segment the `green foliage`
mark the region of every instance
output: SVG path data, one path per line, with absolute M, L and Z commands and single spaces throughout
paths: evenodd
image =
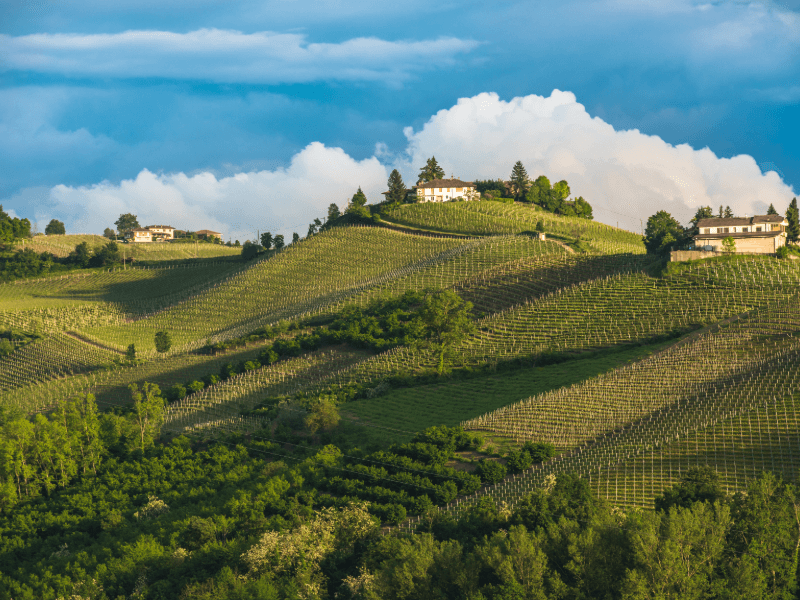
M 533 460 L 529 452 L 525 450 L 516 450 L 508 453 L 507 458 L 506 466 L 509 472 L 514 473 L 519 473 L 529 468 L 533 464 Z
M 304 421 L 307 428 L 313 434 L 319 431 L 329 432 L 337 426 L 340 420 L 340 416 L 335 401 L 329 398 L 320 397 L 312 406 Z
M 134 345 L 133 343 L 128 345 L 126 352 L 126 359 L 130 362 L 134 362 L 136 359 L 136 352 L 135 343 Z
M 797 198 L 794 196 L 786 212 L 786 217 L 788 222 L 787 231 L 787 241 L 795 244 L 800 242 L 800 208 L 798 208 Z
M 395 168 L 391 173 L 388 180 L 388 192 L 386 195 L 386 201 L 388 204 L 395 205 L 405 202 L 407 191 L 406 187 L 399 172 Z
M 766 214 L 769 215 L 777 215 L 779 214 L 772 203 L 769 206 Z
M 129 418 L 134 425 L 138 437 L 137 444 L 142 452 L 153 443 L 158 435 L 163 418 L 165 402 L 161 395 L 159 387 L 155 384 L 144 382 L 141 391 L 135 383 L 129 386 L 133 403 L 133 410 Z
M 273 236 L 269 231 L 265 231 L 267 232 L 262 233 L 260 239 L 261 245 L 264 249 L 269 250 L 273 247 Z
M 66 233 L 64 223 L 56 219 L 52 219 L 48 224 L 45 229 L 45 235 L 62 235 Z
M 533 442 L 529 441 L 524 443 L 521 449 L 522 452 L 527 452 L 530 456 L 533 464 L 538 464 L 546 461 L 556 455 L 555 447 L 551 443 L 545 442 Z
M 724 253 L 729 254 L 734 254 L 736 251 L 736 243 L 733 237 L 727 236 L 722 241 L 722 248 Z
M 154 339 L 156 351 L 160 353 L 165 353 L 169 351 L 171 347 L 171 338 L 169 332 L 165 331 L 160 331 L 155 334 L 155 339 Z
M 725 495 L 721 487 L 718 474 L 709 466 L 690 468 L 678 483 L 655 498 L 655 509 L 666 511 L 675 506 L 689 508 L 696 502 L 707 502 L 712 503 L 724 499 Z
M 276 250 L 279 250 L 283 248 L 285 244 L 284 237 L 282 234 L 279 234 L 274 237 L 273 243 Z
M 510 177 L 510 181 L 514 194 L 515 201 L 525 197 L 529 184 L 528 175 L 526 170 L 521 161 L 517 161 L 512 169 Z
M 31 223 L 27 218 L 23 219 L 15 218 L 10 217 L 3 209 L 3 205 L 0 205 L 0 244 L 9 244 L 16 240 L 31 238 Z
M 112 229 L 108 227 L 104 229 L 103 236 L 113 241 L 116 237 L 116 232 Z
M 492 485 L 497 484 L 505 478 L 507 471 L 506 467 L 504 465 L 497 461 L 489 459 L 482 459 L 479 463 L 476 472 L 484 483 Z
M 6 357 L 14 351 L 14 346 L 9 339 L 3 338 L 0 341 L 0 357 Z
M 125 236 L 125 234 L 130 232 L 134 229 L 141 227 L 136 216 L 131 213 L 121 214 L 115 224 L 120 236 Z
M 261 246 L 252 242 L 248 240 L 243 245 L 241 253 L 242 259 L 246 261 L 251 260 L 257 256 L 261 252 L 262 248 Z
M 429 182 L 437 179 L 441 179 L 445 177 L 445 172 L 439 165 L 434 156 L 430 157 L 432 158 L 427 159 L 426 164 L 421 170 L 418 176 L 418 180 L 424 182 Z
M 790 254 L 789 248 L 786 246 L 780 246 L 776 251 L 776 255 L 778 259 L 785 259 L 789 258 Z
M 463 301 L 455 292 L 446 290 L 439 292 L 435 292 L 426 296 L 420 312 L 420 317 L 426 328 L 425 334 L 430 346 L 438 358 L 437 372 L 441 375 L 444 371 L 446 355 L 449 349 L 460 342 L 476 329 L 471 317 L 472 303 Z
M 662 210 L 648 218 L 647 224 L 643 241 L 647 249 L 648 254 L 663 254 L 667 252 L 674 246 L 679 245 L 683 242 L 684 236 L 684 231 L 680 223 L 667 212 Z

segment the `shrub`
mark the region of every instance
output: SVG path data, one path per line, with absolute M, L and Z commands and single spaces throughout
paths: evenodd
M 478 465 L 477 472 L 483 482 L 489 484 L 497 484 L 505 478 L 507 471 L 505 466 L 495 460 L 482 459 Z
M 555 449 L 552 444 L 545 442 L 538 443 L 529 441 L 522 446 L 521 450 L 529 453 L 534 465 L 545 461 L 555 456 Z
M 777 249 L 776 254 L 777 258 L 782 259 L 786 259 L 790 256 L 790 252 L 787 246 L 782 246 Z
M 510 472 L 515 473 L 521 472 L 528 468 L 533 464 L 533 460 L 529 452 L 525 450 L 511 451 L 507 457 L 507 467 Z

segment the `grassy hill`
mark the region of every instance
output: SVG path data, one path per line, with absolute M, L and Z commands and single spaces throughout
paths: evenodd
M 577 472 L 595 496 L 616 506 L 652 509 L 655 496 L 696 466 L 712 466 L 726 492 L 734 494 L 767 469 L 796 482 L 800 458 L 800 262 L 745 255 L 670 265 L 644 253 L 639 235 L 595 222 L 557 217 L 523 205 L 483 202 L 400 206 L 383 217 L 399 227 L 359 226 L 335 227 L 247 263 L 220 246 L 136 248 L 142 268 L 93 270 L 0 285 L 0 334 L 13 342 L 0 364 L 0 447 L 5 449 L 0 480 L 0 532 L 21 531 L 11 544 L 25 548 L 26 558 L 0 540 L 0 565 L 16 561 L 31 568 L 28 597 L 58 597 L 40 590 L 39 572 L 74 583 L 70 563 L 104 552 L 120 565 L 134 565 L 119 579 L 94 574 L 119 595 L 128 594 L 145 571 L 165 590 L 179 568 L 194 576 L 210 564 L 233 569 L 246 547 L 264 531 L 289 531 L 301 519 L 360 500 L 382 521 L 410 531 L 435 520 L 430 511 L 465 519 L 469 528 L 489 509 L 485 497 L 515 507 L 532 491 L 553 485 L 552 476 Z M 438 375 L 435 350 L 413 334 L 383 347 L 371 342 L 415 316 L 419 306 L 400 308 L 385 319 L 372 316 L 377 306 L 399 307 L 402 293 L 451 290 L 473 305 L 474 332 L 448 348 L 445 373 Z M 94 447 L 78 403 L 65 413 L 52 411 L 91 391 L 103 415 L 100 439 L 114 439 L 98 472 L 82 457 L 82 471 L 41 479 L 39 495 L 24 493 L 34 465 L 65 434 L 46 419 L 59 415 L 66 427 L 84 426 L 73 445 L 85 456 Z M 130 387 L 147 383 L 156 383 L 171 400 L 164 410 L 160 439 L 144 451 L 138 446 L 142 413 L 133 409 Z M 511 465 L 508 453 L 528 442 L 553 444 L 557 456 L 490 485 L 480 485 L 478 460 Z M 68 519 L 76 488 L 102 481 L 112 492 L 93 487 L 91 503 L 102 516 Z M 33 242 L 68 254 L 80 236 L 48 236 Z M 153 492 L 173 508 L 161 518 L 140 517 Z M 37 507 L 64 501 L 71 506 L 33 526 Z M 179 473 L 192 482 L 213 471 L 215 479 L 194 490 L 170 482 Z M 346 341 L 320 342 L 347 315 Z M 173 347 L 161 355 L 154 348 L 157 331 L 169 331 Z M 341 419 L 329 429 L 318 424 L 332 405 Z M 16 412 L 32 415 L 28 426 L 7 419 Z M 17 581 L 15 574 L 0 574 L 0 589 Z M 461 425 L 464 435 L 427 427 Z M 134 343 L 138 359 L 127 362 L 123 352 Z M 532 234 L 541 219 L 548 240 Z M 248 468 L 253 480 L 236 479 Z M 114 513 L 119 502 L 130 508 Z

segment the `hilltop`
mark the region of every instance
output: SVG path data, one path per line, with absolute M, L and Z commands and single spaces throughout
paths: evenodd
M 654 509 L 663 491 L 679 484 L 693 468 L 711 466 L 722 495 L 739 493 L 767 470 L 793 481 L 797 471 L 800 344 L 800 262 L 752 255 L 665 266 L 661 258 L 647 253 L 640 235 L 577 217 L 564 217 L 516 203 L 484 201 L 401 205 L 383 212 L 378 224 L 331 227 L 283 248 L 240 259 L 228 248 L 210 245 L 204 256 L 136 248 L 147 267 L 100 269 L 0 284 L 0 314 L 8 343 L 0 365 L 0 404 L 4 412 L 4 448 L 17 453 L 2 465 L 4 528 L 25 511 L 34 519 L 102 476 L 125 480 L 122 507 L 92 508 L 82 525 L 60 522 L 48 543 L 33 542 L 23 531 L 15 543 L 32 548 L 21 572 L 5 580 L 19 595 L 56 592 L 57 584 L 35 582 L 33 564 L 42 564 L 76 582 L 67 558 L 90 547 L 80 527 L 103 532 L 106 561 L 127 560 L 153 570 L 165 597 L 188 590 L 200 598 L 199 583 L 221 575 L 205 564 L 218 551 L 230 569 L 263 531 L 286 532 L 324 509 L 364 501 L 364 512 L 402 531 L 438 531 L 432 523 L 471 523 L 487 510 L 502 524 L 529 505 L 531 495 L 563 485 L 585 485 L 587 495 L 622 509 Z M 102 579 L 107 590 L 130 595 L 138 576 L 136 569 L 114 567 L 117 579 Z M 104 241 L 49 235 L 36 249 L 68 252 L 71 243 Z M 146 545 L 166 563 L 135 557 L 119 543 L 124 537 Z M 171 585 L 165 572 L 188 568 L 204 571 L 194 580 L 185 572 Z M 72 441 L 61 450 L 41 444 L 60 435 Z M 158 348 L 157 333 L 167 332 L 170 348 Z M 200 509 L 187 504 L 183 494 L 198 494 Z M 144 476 L 145 463 L 164 477 Z M 97 570 L 80 557 L 83 573 Z M 199 474 L 207 466 L 216 484 Z M 154 532 L 163 512 L 164 532 Z

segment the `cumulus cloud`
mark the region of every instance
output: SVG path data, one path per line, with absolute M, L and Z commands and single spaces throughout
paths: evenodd
M 141 225 L 166 224 L 185 230 L 209 229 L 222 232 L 224 236 L 242 240 L 255 238 L 257 230 L 288 234 L 295 231 L 305 236 L 307 226 L 314 218 L 324 216 L 330 203 L 337 203 L 342 210 L 360 184 L 369 198 L 375 198 L 384 188 L 387 177 L 386 170 L 375 157 L 357 161 L 338 148 L 329 148 L 315 142 L 296 154 L 287 168 L 239 173 L 229 177 L 218 178 L 209 172 L 188 175 L 184 173 L 158 174 L 143 169 L 133 180 L 124 180 L 118 184 L 105 182 L 90 186 L 55 186 L 43 197 L 39 189 L 38 197 L 27 195 L 17 199 L 35 201 L 37 219 L 46 223 L 49 218 L 58 217 L 65 221 L 69 232 L 98 233 L 113 224 L 121 214 L 129 212 L 136 214 Z
M 636 231 L 640 231 L 640 222 L 662 208 L 686 224 L 699 206 L 730 205 L 736 214 L 763 214 L 771 202 L 782 211 L 795 193 L 773 170 L 764 174 L 751 156 L 718 157 L 708 148 L 697 150 L 685 144 L 675 146 L 634 129 L 618 131 L 599 118 L 590 116 L 572 93 L 554 90 L 549 97 L 533 95 L 503 101 L 493 92 L 459 100 L 452 108 L 438 112 L 417 132 L 407 127 L 408 151 L 398 164 L 407 178 L 413 178 L 429 156 L 434 155 L 447 172 L 466 179 L 508 178 L 515 161 L 522 161 L 532 179 L 544 173 L 552 182 L 566 179 L 574 195 L 581 195 L 594 206 L 596 219 Z
M 45 190 L 39 188 L 12 199 L 8 206 L 33 205 L 37 219 L 43 223 L 54 217 L 65 221 L 70 232 L 100 232 L 127 211 L 138 215 L 141 225 L 164 223 L 183 229 L 212 229 L 241 240 L 255 238 L 256 229 L 305 234 L 308 222 L 325 215 L 329 204 L 335 201 L 342 209 L 359 185 L 372 202 L 379 201 L 390 169 L 396 166 L 409 184 L 415 181 L 419 169 L 433 154 L 448 174 L 467 179 L 507 179 L 516 160 L 522 161 L 532 179 L 544 173 L 553 182 L 566 179 L 574 196 L 581 195 L 594 206 L 596 220 L 638 232 L 649 216 L 664 209 L 686 224 L 699 206 L 730 206 L 736 214 L 764 214 L 770 203 L 783 212 L 794 193 L 773 169 L 765 173 L 747 154 L 722 159 L 707 148 L 697 150 L 687 145 L 674 145 L 634 129 L 618 131 L 598 117 L 591 117 L 572 93 L 554 90 L 549 97 L 531 95 L 504 101 L 492 92 L 458 100 L 457 105 L 437 113 L 418 131 L 406 128 L 407 148 L 398 158 L 378 142 L 374 157 L 357 161 L 340 149 L 314 142 L 293 157 L 288 168 L 240 173 L 220 178 L 209 172 L 158 174 L 143 169 L 135 179 L 77 187 L 61 185 Z
M 323 80 L 378 81 L 396 84 L 409 79 L 415 72 L 453 64 L 456 55 L 474 50 L 478 42 L 450 37 L 418 41 L 387 41 L 372 37 L 351 39 L 340 43 L 309 43 L 304 34 L 261 32 L 248 34 L 235 30 L 201 29 L 186 33 L 140 30 L 111 34 L 82 34 L 41 33 L 19 36 L 0 35 L 0 64 L 3 68 L 78 76 L 96 76 L 120 78 L 154 78 L 197 79 L 225 82 L 264 83 L 293 83 Z

